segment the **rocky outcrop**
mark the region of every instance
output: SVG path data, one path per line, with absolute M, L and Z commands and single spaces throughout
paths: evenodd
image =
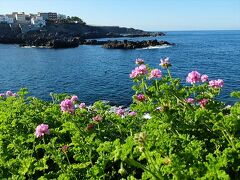
M 170 45 L 174 45 L 174 43 L 170 43 L 166 41 L 149 40 L 147 41 L 127 41 L 129 40 L 120 41 L 114 40 L 116 41 L 108 41 L 107 43 L 103 44 L 104 49 L 105 48 L 112 49 L 129 49 L 144 48 L 157 46 Z
M 52 48 L 56 49 L 65 48 L 72 48 L 77 47 L 79 46 L 79 42 L 74 39 L 70 40 L 58 39 L 48 40 L 39 38 L 34 41 L 30 43 L 23 43 L 19 45 L 22 47 L 30 46 L 35 47 L 39 47 Z
M 23 41 L 24 42 L 19 45 L 22 46 L 32 46 L 37 47 L 56 48 L 71 48 L 78 47 L 79 45 L 79 39 L 64 33 L 49 33 L 42 31 L 33 31 L 35 32 L 30 32 L 22 35 L 21 37 Z

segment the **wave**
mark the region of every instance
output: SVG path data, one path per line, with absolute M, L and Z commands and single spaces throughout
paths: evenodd
M 140 50 L 145 50 L 158 49 L 163 49 L 173 47 L 170 45 L 161 45 L 157 46 L 150 46 L 145 48 L 137 49 Z
M 36 48 L 36 46 L 19 46 L 22 48 Z
M 43 46 L 19 46 L 22 48 L 31 48 L 44 49 L 49 49 L 49 47 Z

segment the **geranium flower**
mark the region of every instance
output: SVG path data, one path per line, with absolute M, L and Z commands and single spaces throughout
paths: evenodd
M 49 127 L 47 124 L 41 124 L 39 125 L 38 125 L 36 129 L 35 134 L 37 138 L 40 137 L 42 137 L 46 134 L 50 134 Z

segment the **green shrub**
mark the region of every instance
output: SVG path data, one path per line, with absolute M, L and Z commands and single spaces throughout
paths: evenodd
M 180 79 L 172 78 L 169 68 L 171 64 L 163 64 L 164 60 L 161 65 L 166 69 L 167 75 L 163 76 L 160 70 L 153 70 L 142 64 L 133 71 L 131 75 L 135 83 L 133 87 L 137 94 L 133 96 L 133 102 L 130 107 L 132 112 L 120 108 L 115 110 L 107 104 L 102 102 L 96 102 L 93 106 L 86 108 L 76 107 L 78 100 L 70 100 L 71 96 L 52 94 L 53 102 L 48 102 L 32 97 L 27 97 L 27 89 L 22 89 L 16 95 L 1 96 L 0 105 L 0 179 L 115 179 L 240 179 L 239 169 L 240 165 L 240 102 L 235 103 L 232 107 L 226 107 L 224 103 L 214 99 L 220 92 L 222 84 L 214 86 L 208 81 L 201 83 L 195 73 L 188 75 L 198 80 L 190 85 L 183 85 Z M 37 137 L 36 127 L 42 124 L 48 125 L 49 133 L 45 131 Z M 239 99 L 240 91 L 231 94 Z

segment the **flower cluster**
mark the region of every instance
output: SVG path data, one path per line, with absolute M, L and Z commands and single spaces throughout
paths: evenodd
M 93 117 L 93 120 L 97 122 L 101 122 L 103 118 L 102 117 L 101 115 L 95 115 L 97 116 Z
M 78 101 L 78 96 L 74 95 L 71 97 L 71 101 L 74 102 Z
M 135 63 L 139 65 L 144 64 L 144 60 L 139 58 L 137 58 L 135 62 Z
M 200 82 L 201 78 L 201 77 L 200 73 L 196 71 L 191 71 L 193 72 L 189 73 L 186 79 L 186 81 L 192 84 L 194 84 L 198 82 Z
M 86 104 L 84 103 L 80 103 L 79 106 L 80 109 L 85 109 L 86 108 Z
M 116 114 L 120 116 L 124 116 L 125 112 L 125 110 L 120 107 L 116 110 Z
M 136 60 L 136 64 L 141 66 L 136 67 L 134 70 L 133 69 L 130 75 L 130 78 L 135 79 L 133 78 L 137 78 L 143 75 L 147 75 L 148 74 L 148 70 L 146 65 L 144 64 L 144 60 L 139 58 Z M 161 70 L 157 69 L 152 69 L 150 73 L 148 78 L 150 79 L 155 78 L 160 78 L 162 77 L 162 73 Z M 160 65 L 165 68 L 167 68 L 171 66 L 171 64 L 169 62 L 169 58 L 163 58 L 165 59 L 161 59 L 161 63 L 158 65 Z
M 163 58 L 160 60 L 160 64 L 158 64 L 164 68 L 168 68 L 172 66 L 171 65 L 169 61 L 169 57 L 164 57 L 166 58 Z
M 204 73 L 201 77 L 201 82 L 207 82 L 208 80 L 208 76 L 205 74 Z
M 69 99 L 65 99 L 65 100 L 61 102 L 60 107 L 61 107 L 61 111 L 64 112 L 74 113 L 75 109 L 73 102 Z
M 185 103 L 186 102 L 190 104 L 192 104 L 196 101 L 192 98 L 189 98 L 185 99 Z
M 49 127 L 47 124 L 41 124 L 37 126 L 36 129 L 35 134 L 37 138 L 39 137 L 43 137 L 45 134 L 50 134 Z
M 204 108 L 207 104 L 209 100 L 206 98 L 202 98 L 204 99 L 201 99 L 197 101 L 196 102 L 199 102 L 197 103 L 201 106 L 200 107 Z M 195 104 L 195 99 L 191 98 L 187 98 L 186 100 L 185 98 L 185 102 L 190 104 L 194 104 L 194 102 Z
M 137 115 L 137 112 L 129 110 L 128 108 L 124 108 L 121 106 L 117 107 L 112 107 L 110 110 L 110 112 L 112 112 L 116 114 L 118 116 L 123 118 L 127 116 L 132 116 L 133 117 Z
M 9 96 L 16 97 L 17 95 L 18 94 L 11 92 L 13 91 L 8 90 L 10 91 L 6 91 L 5 93 L 0 93 L 0 97 L 3 97 L 1 98 L 6 97 L 11 97 Z
M 186 79 L 186 81 L 192 84 L 194 84 L 198 82 L 207 82 L 209 80 L 207 75 L 205 74 L 202 75 L 202 77 L 200 73 L 196 71 L 191 71 L 193 72 L 189 73 Z M 217 79 L 219 80 L 213 80 L 209 81 L 209 86 L 216 89 L 217 88 L 222 88 L 224 84 L 224 81 L 221 79 Z
M 150 74 L 149 79 L 156 78 L 160 78 L 162 76 L 162 72 L 158 69 L 153 69 Z
M 132 111 L 127 114 L 130 116 L 136 116 L 138 114 L 134 111 Z
M 199 105 L 203 108 L 205 107 L 209 100 L 205 98 L 201 99 L 198 101 Z
M 209 86 L 216 89 L 216 88 L 220 88 L 223 87 L 224 83 L 222 79 L 217 79 L 219 80 L 213 80 L 209 81 Z
M 145 101 L 146 97 L 145 98 L 144 94 L 138 94 L 137 96 L 136 94 L 136 99 L 141 102 Z
M 137 67 L 131 72 L 130 77 L 132 78 L 136 78 L 142 75 L 144 75 L 148 73 L 148 71 L 146 65 L 142 64 L 141 65 Z

